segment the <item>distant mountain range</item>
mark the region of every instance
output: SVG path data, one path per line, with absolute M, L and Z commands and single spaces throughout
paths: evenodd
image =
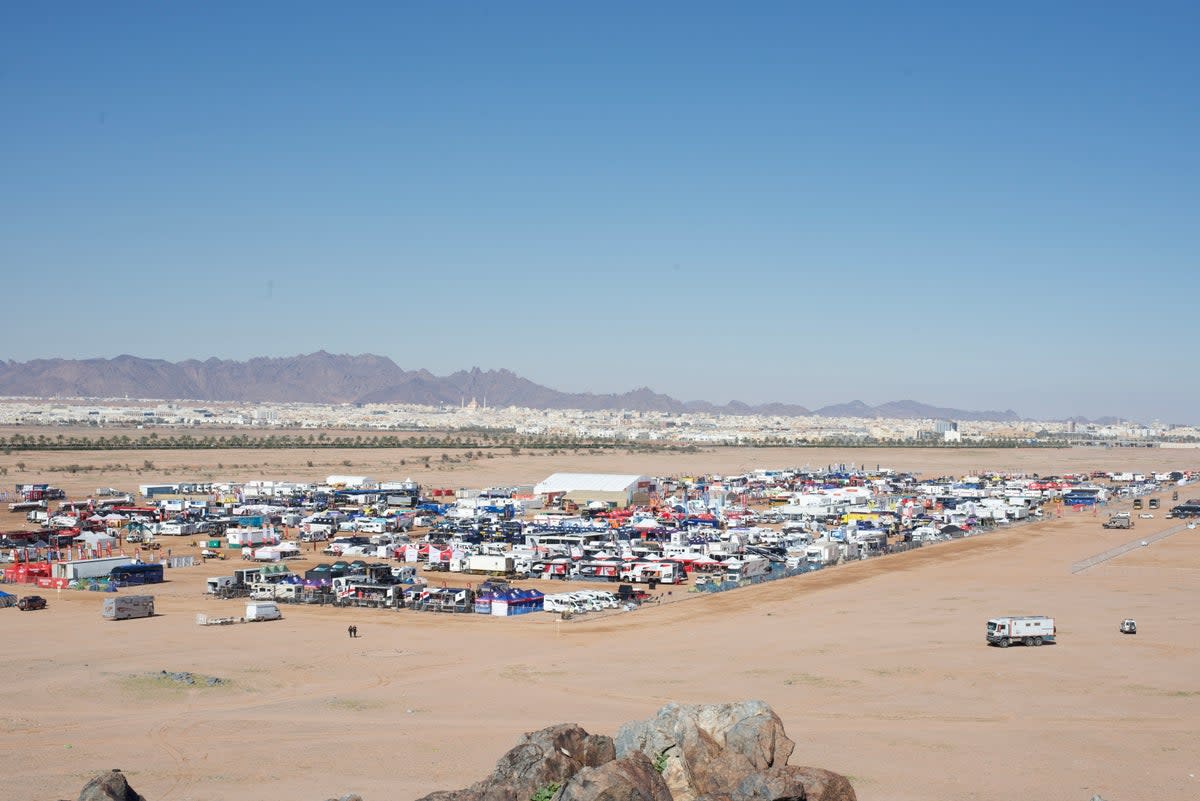
M 111 359 L 9 361 L 0 363 L 0 396 L 95 398 L 131 397 L 176 400 L 256 402 L 457 404 L 473 398 L 494 407 L 516 406 L 529 408 L 714 413 L 741 415 L 807 416 L 816 415 L 832 417 L 978 420 L 1015 422 L 1021 419 L 1014 411 L 974 411 L 937 407 L 905 399 L 873 406 L 857 401 L 810 410 L 800 405 L 777 403 L 750 405 L 735 400 L 723 406 L 703 401 L 684 402 L 645 388 L 619 394 L 566 393 L 538 385 L 507 370 L 470 370 L 439 377 L 424 369 L 405 371 L 388 358 L 372 355 L 338 355 L 320 352 L 292 357 L 256 358 L 244 362 L 215 359 L 174 362 L 124 355 Z

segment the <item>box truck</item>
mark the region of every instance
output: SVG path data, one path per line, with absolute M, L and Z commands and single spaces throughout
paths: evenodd
M 806 559 L 811 564 L 822 566 L 826 566 L 834 564 L 840 556 L 840 549 L 838 543 L 822 538 L 806 548 Z
M 988 619 L 986 639 L 988 644 L 1006 648 L 1011 644 L 1020 643 L 1029 646 L 1039 646 L 1045 643 L 1055 643 L 1056 629 L 1054 618 L 1046 616 L 1010 616 Z
M 154 596 L 144 595 L 135 595 L 133 596 L 117 596 L 104 599 L 102 614 L 103 618 L 111 620 L 119 620 L 149 617 L 154 616 Z

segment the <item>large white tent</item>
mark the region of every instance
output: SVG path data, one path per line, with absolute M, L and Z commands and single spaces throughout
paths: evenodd
M 534 486 L 534 494 L 543 496 L 554 495 L 561 495 L 570 500 L 583 504 L 598 502 L 609 503 L 624 507 L 634 503 L 634 497 L 639 491 L 648 492 L 653 482 L 647 476 L 628 474 L 554 473 Z

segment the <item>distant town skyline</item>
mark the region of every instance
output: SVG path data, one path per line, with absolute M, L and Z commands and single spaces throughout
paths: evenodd
M 316 4 L 10 7 L 1 11 L 4 180 L 0 184 L 0 262 L 5 266 L 4 358 L 246 358 L 326 351 L 386 355 L 404 369 L 503 368 L 562 392 L 620 393 L 644 386 L 682 400 L 778 402 L 817 407 L 860 399 L 871 405 L 903 399 L 962 409 L 1013 409 L 1026 418 L 1106 417 L 1191 423 L 1200 377 L 1187 369 L 1200 274 L 1195 223 L 1200 216 L 1200 58 L 1193 43 L 1200 12 L 1193 4 L 1111 7 L 1069 2 L 1023 10 L 936 6 L 810 9 L 768 2 L 749 11 L 703 3 L 587 8 L 518 4 L 476 14 L 438 4 L 333 8 Z

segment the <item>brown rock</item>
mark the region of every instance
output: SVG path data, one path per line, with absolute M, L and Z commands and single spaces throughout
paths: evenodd
M 144 797 L 132 789 L 119 769 L 114 769 L 108 772 L 98 775 L 87 783 L 83 788 L 77 801 L 145 801 Z
M 639 751 L 621 759 L 608 762 L 598 767 L 581 769 L 565 786 L 554 801 L 672 801 L 671 793 L 664 780 L 647 757 Z
M 479 801 L 480 795 L 477 791 L 467 788 L 467 789 L 448 791 L 435 791 L 417 800 L 419 801 Z
M 847 778 L 839 774 L 820 768 L 797 766 L 782 766 L 747 776 L 733 793 L 733 801 L 777 801 L 784 798 L 803 798 L 809 801 L 856 801 L 856 794 Z
M 675 801 L 691 801 L 708 794 L 730 794 L 742 779 L 749 774 L 785 764 L 795 745 L 785 734 L 781 720 L 765 702 L 746 701 L 729 704 L 697 705 L 669 704 L 660 709 L 653 719 L 621 726 L 615 739 L 618 758 L 638 750 L 652 760 L 665 757 L 663 776 Z
M 802 777 L 786 766 L 780 766 L 769 770 L 752 773 L 744 777 L 732 791 L 732 801 L 806 801 L 806 789 Z
M 563 785 L 583 768 L 599 766 L 615 759 L 615 749 L 611 738 L 601 735 L 591 735 L 576 724 L 560 724 L 525 734 L 520 742 L 501 757 L 492 773 L 484 779 L 463 790 L 437 792 L 424 797 L 418 801 L 527 801 L 540 790 L 552 784 Z

